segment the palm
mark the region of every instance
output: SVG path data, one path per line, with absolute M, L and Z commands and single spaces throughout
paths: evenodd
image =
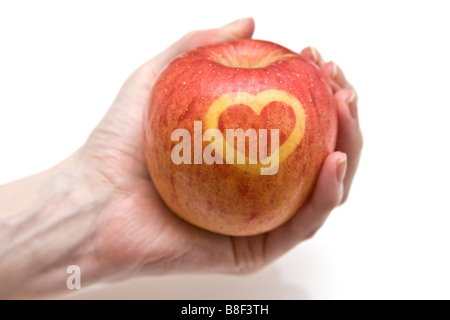
M 147 171 L 143 149 L 142 117 L 155 76 L 171 59 L 180 53 L 196 46 L 211 43 L 211 39 L 218 41 L 241 37 L 250 37 L 253 31 L 253 22 L 247 19 L 247 25 L 243 24 L 225 33 L 226 28 L 212 30 L 190 34 L 141 67 L 127 80 L 108 113 L 91 136 L 86 146 L 88 156 L 96 169 L 114 190 L 110 211 L 105 214 L 99 236 L 101 250 L 99 258 L 130 272 L 145 273 L 156 273 L 182 271 L 198 271 L 239 272 L 257 269 L 286 251 L 300 241 L 312 235 L 321 225 L 330 211 L 340 201 L 339 185 L 329 179 L 335 179 L 335 161 L 338 153 L 330 155 L 325 163 L 314 195 L 308 204 L 288 223 L 269 233 L 248 237 L 229 237 L 203 230 L 187 223 L 176 216 L 163 202 L 152 183 Z M 342 150 L 357 160 L 360 152 L 349 139 L 348 134 L 340 135 L 338 139 Z M 344 100 L 339 95 L 343 88 L 348 87 L 347 81 L 342 80 L 335 83 L 336 99 Z M 354 135 L 360 132 L 356 126 L 350 134 Z M 344 116 L 340 114 L 340 131 L 342 125 L 349 126 L 341 121 Z M 349 186 L 353 172 L 350 172 L 350 177 L 346 182 Z

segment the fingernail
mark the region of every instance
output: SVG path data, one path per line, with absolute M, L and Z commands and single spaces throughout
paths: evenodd
M 341 156 L 336 162 L 336 172 L 337 176 L 336 177 L 339 184 L 343 184 L 342 183 L 344 179 L 347 167 L 347 155 L 344 153 L 343 152 Z
M 332 73 L 331 78 L 333 78 L 333 79 L 337 76 L 338 72 L 338 68 L 337 64 L 332 61 L 331 60 L 332 68 Z
M 356 95 L 355 91 L 351 90 L 349 90 L 349 94 L 347 100 L 346 98 L 346 103 L 350 104 L 351 103 L 355 100 L 356 96 Z
M 313 61 L 316 62 L 318 61 L 318 53 L 316 49 L 312 47 L 310 47 L 310 51 L 312 56 Z
M 347 100 L 346 98 L 346 102 L 348 106 L 350 114 L 353 119 L 356 119 L 357 117 L 357 113 L 356 104 L 352 103 L 355 101 L 356 97 L 356 92 L 353 90 L 349 90 L 349 94 Z
M 223 28 L 236 28 L 238 27 L 248 19 L 249 18 L 241 18 L 243 19 L 239 19 L 232 22 L 224 26 Z

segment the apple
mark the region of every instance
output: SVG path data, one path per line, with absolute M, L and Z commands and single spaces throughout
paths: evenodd
M 315 185 L 324 160 L 335 148 L 337 133 L 337 115 L 336 102 L 329 84 L 317 65 L 304 56 L 271 42 L 259 40 L 245 39 L 196 48 L 178 57 L 160 74 L 151 91 L 148 108 L 144 116 L 145 154 L 152 181 L 162 198 L 170 209 L 181 218 L 199 227 L 222 234 L 237 236 L 245 236 L 263 233 L 278 227 L 292 217 L 309 198 Z

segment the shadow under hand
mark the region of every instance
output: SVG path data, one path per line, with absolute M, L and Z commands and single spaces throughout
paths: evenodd
M 124 282 L 119 283 L 98 285 L 79 290 L 78 292 L 65 296 L 64 299 L 150 299 L 155 300 L 159 299 L 170 300 L 193 299 L 236 299 L 240 300 L 261 299 L 309 299 L 308 295 L 303 289 L 283 281 L 280 273 L 276 265 L 271 265 L 256 273 L 251 275 L 241 276 L 219 275 L 194 275 L 172 276 L 138 278 Z

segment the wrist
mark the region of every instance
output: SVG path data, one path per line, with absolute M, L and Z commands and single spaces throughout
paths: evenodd
M 0 187 L 0 284 L 0 296 L 34 296 L 67 290 L 66 281 L 70 275 L 66 273 L 68 265 L 79 265 L 83 285 L 101 278 L 102 267 L 97 258 L 97 233 L 102 214 L 108 203 L 112 193 L 107 183 L 103 183 L 98 177 L 97 173 L 83 162 L 78 151 L 63 162 L 48 170 L 33 176 L 22 179 Z M 26 195 L 22 190 L 27 190 Z

